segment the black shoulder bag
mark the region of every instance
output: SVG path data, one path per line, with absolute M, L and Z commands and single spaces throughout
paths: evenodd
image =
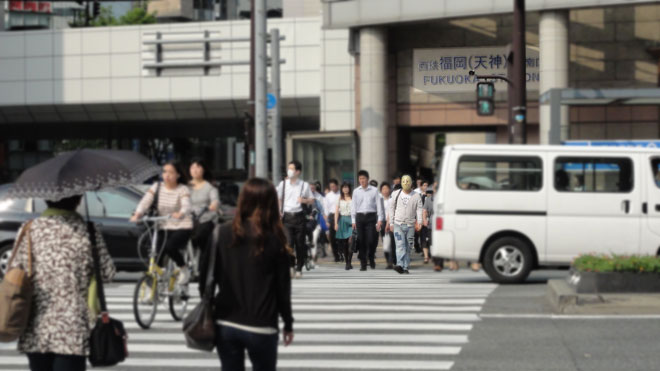
M 113 366 L 124 361 L 128 355 L 127 344 L 127 335 L 122 322 L 111 318 L 109 316 L 105 298 L 99 258 L 96 241 L 96 230 L 91 222 L 88 222 L 87 227 L 91 244 L 94 269 L 94 273 L 96 277 L 98 294 L 101 308 L 101 313 L 90 336 L 90 348 L 89 361 L 93 367 L 98 367 Z
M 304 226 L 307 232 L 312 232 L 316 227 L 318 223 L 314 214 L 315 206 L 310 205 L 305 203 L 301 203 L 302 210 L 305 220 L 305 224 Z M 303 181 L 301 188 L 300 196 L 302 199 L 303 190 L 304 192 L 304 187 L 306 183 Z
M 219 233 L 221 226 L 216 224 L 213 232 L 212 245 L 206 247 L 211 249 L 209 258 L 204 290 L 201 301 L 186 317 L 183 322 L 183 330 L 187 346 L 193 349 L 212 352 L 216 344 L 216 329 L 214 316 L 213 297 L 215 286 L 215 271 L 216 257 L 218 253 Z
M 158 216 L 158 211 L 159 193 L 161 182 L 157 182 L 157 185 L 156 190 L 154 195 L 154 199 L 148 211 L 148 216 Z

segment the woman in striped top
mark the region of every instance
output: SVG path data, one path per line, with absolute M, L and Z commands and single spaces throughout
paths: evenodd
M 191 210 L 191 203 L 190 192 L 186 184 L 185 174 L 180 170 L 180 166 L 174 162 L 168 162 L 163 166 L 162 183 L 155 183 L 144 196 L 138 205 L 136 211 L 130 220 L 136 222 L 149 211 L 158 192 L 156 209 L 159 216 L 172 216 L 162 223 L 161 231 L 167 230 L 167 238 L 159 264 L 162 265 L 162 259 L 164 254 L 170 257 L 180 269 L 179 283 L 184 284 L 188 282 L 190 274 L 180 250 L 185 248 L 191 236 L 193 224 L 190 214 Z

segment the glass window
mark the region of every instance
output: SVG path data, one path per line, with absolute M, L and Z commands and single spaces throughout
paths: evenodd
M 118 218 L 129 219 L 133 213 L 137 206 L 138 201 L 131 198 L 119 191 L 111 190 L 105 190 L 103 191 L 87 193 L 90 207 L 90 215 L 95 216 L 104 216 L 111 218 Z
M 655 158 L 651 160 L 651 168 L 654 179 L 654 182 L 657 187 L 660 188 L 660 158 Z
M 27 212 L 27 199 L 7 199 L 5 200 L 0 200 L 0 212 Z
M 573 158 L 565 157 L 556 158 L 554 170 L 554 182 L 556 190 L 562 192 L 591 192 L 614 193 L 623 193 L 630 192 L 633 188 L 633 164 L 631 159 L 627 158 L 612 158 L 578 157 Z
M 40 214 L 44 212 L 47 208 L 47 205 L 43 199 L 36 198 L 38 199 L 32 199 L 34 200 L 34 204 L 33 213 Z
M 538 157 L 494 156 L 467 155 L 469 156 L 462 156 L 459 160 L 457 178 L 457 184 L 460 189 L 467 190 L 508 191 L 539 191 L 542 187 L 542 160 Z

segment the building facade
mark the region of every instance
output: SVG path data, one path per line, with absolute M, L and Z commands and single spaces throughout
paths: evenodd
M 506 83 L 497 83 L 495 116 L 478 117 L 475 107 L 475 80 L 467 74 L 471 69 L 480 74 L 506 74 L 506 49 L 511 40 L 513 1 L 389 0 L 324 1 L 323 20 L 325 30 L 349 29 L 354 46 L 352 56 L 356 66 L 354 107 L 357 113 L 355 130 L 359 133 L 360 166 L 371 169 L 378 180 L 387 178 L 397 170 L 404 170 L 431 177 L 442 145 L 454 143 L 508 143 L 508 121 Z M 655 1 L 528 1 L 526 7 L 528 143 L 547 142 L 550 129 L 549 106 L 539 104 L 539 96 L 554 88 L 607 89 L 632 89 L 657 88 L 659 83 L 660 5 Z M 577 101 L 561 108 L 561 139 L 646 139 L 659 137 L 659 100 L 646 101 L 644 105 L 626 104 L 634 101 L 604 103 L 593 99 Z
M 284 0 L 268 4 L 280 8 L 283 18 L 268 18 L 268 29 L 278 28 L 282 37 L 282 109 L 286 160 L 303 159 L 305 178 L 353 180 L 356 169 L 365 167 L 377 181 L 387 180 L 398 170 L 429 178 L 433 176 L 444 144 L 462 143 L 507 143 L 507 85 L 497 84 L 495 116 L 484 117 L 476 115 L 474 78 L 468 72 L 506 74 L 506 53 L 512 31 L 512 0 L 483 0 L 464 2 L 445 0 L 346 0 L 338 1 Z M 245 179 L 245 113 L 249 111 L 249 66 L 223 63 L 249 60 L 249 43 L 206 40 L 249 38 L 249 21 L 240 19 L 247 1 L 214 1 L 216 17 L 234 19 L 204 22 L 159 23 L 154 25 L 0 32 L 0 182 L 13 180 L 21 170 L 60 151 L 84 146 L 135 149 L 160 159 L 174 157 L 186 159 L 200 154 L 210 160 L 216 177 Z M 659 87 L 660 5 L 656 1 L 528 0 L 526 18 L 528 143 L 548 142 L 552 128 L 548 104 L 539 104 L 540 98 L 553 89 L 649 89 Z M 649 100 L 590 100 L 570 101 L 559 110 L 561 139 L 654 139 L 660 136 L 660 102 Z M 180 1 L 162 1 L 159 6 L 170 6 L 184 13 Z

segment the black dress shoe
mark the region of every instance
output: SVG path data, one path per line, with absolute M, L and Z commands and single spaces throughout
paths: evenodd
M 387 269 L 393 269 L 393 265 L 392 264 L 388 264 L 386 268 Z
M 393 268 L 397 273 L 401 274 L 405 273 L 404 272 L 403 268 L 400 266 L 397 265 Z
M 347 265 L 346 267 L 345 265 L 345 270 L 347 270 L 347 271 L 351 269 L 353 267 L 351 267 Z
M 367 267 L 366 266 L 362 266 L 360 269 L 360 271 L 367 271 Z
M 375 269 L 376 265 L 375 266 L 375 262 L 370 262 L 370 265 L 371 269 Z
M 405 274 L 409 274 L 409 271 L 408 270 L 404 270 L 403 273 Z

